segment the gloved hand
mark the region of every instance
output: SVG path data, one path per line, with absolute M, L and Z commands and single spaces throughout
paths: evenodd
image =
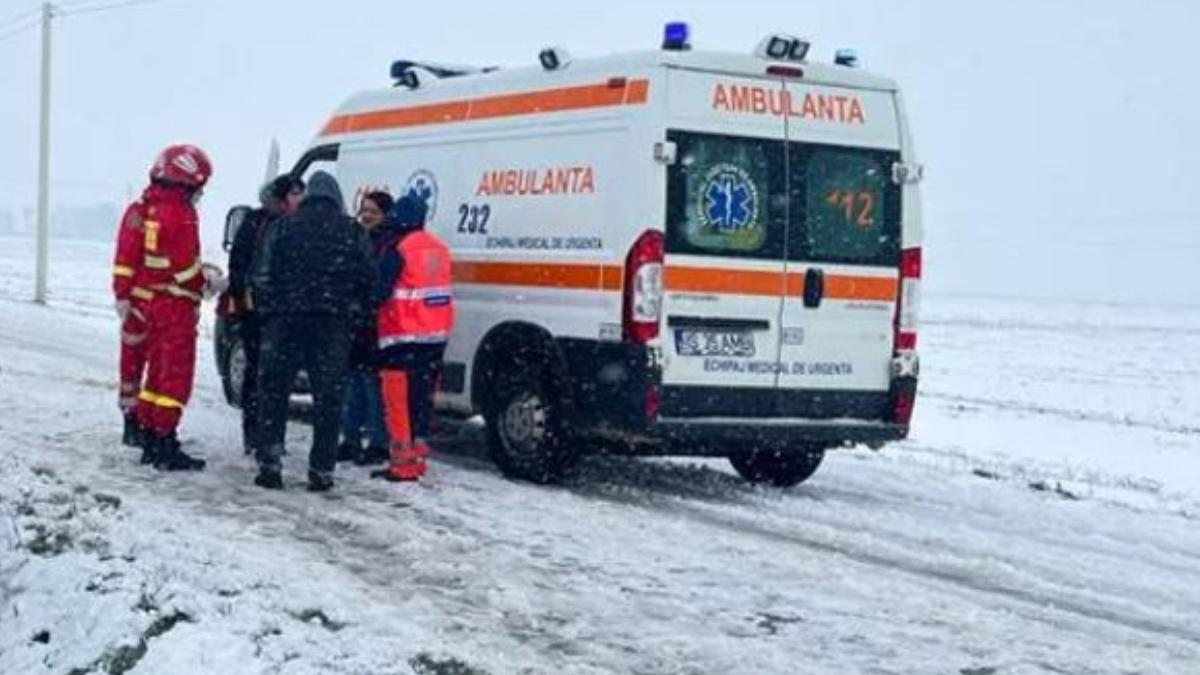
M 131 305 L 128 300 L 119 300 L 115 302 L 114 308 L 118 317 L 124 322 L 130 311 Z
M 224 292 L 229 288 L 229 281 L 220 268 L 214 265 L 205 262 L 202 266 L 202 271 L 205 281 L 205 285 L 203 293 L 205 299 L 211 299 Z

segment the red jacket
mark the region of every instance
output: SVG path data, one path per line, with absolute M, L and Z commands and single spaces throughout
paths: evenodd
M 402 237 L 395 247 L 403 264 L 393 283 L 392 296 L 380 308 L 378 322 L 379 349 L 403 344 L 444 344 L 449 338 L 453 326 L 454 312 L 451 284 L 451 261 L 449 249 L 440 239 L 424 230 L 418 230 Z
M 140 198 L 128 207 L 119 225 L 113 271 L 113 292 L 117 301 L 149 300 L 161 293 L 199 302 L 205 282 L 201 269 L 198 217 L 190 202 L 188 192 L 182 188 L 151 185 Z

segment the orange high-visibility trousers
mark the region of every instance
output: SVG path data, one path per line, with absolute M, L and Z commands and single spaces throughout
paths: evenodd
M 382 386 L 386 420 L 390 442 L 390 452 L 388 474 L 394 480 L 412 481 L 417 480 L 427 472 L 426 452 L 419 452 L 414 442 L 412 421 L 410 411 L 410 383 L 406 370 L 388 368 L 381 371 Z

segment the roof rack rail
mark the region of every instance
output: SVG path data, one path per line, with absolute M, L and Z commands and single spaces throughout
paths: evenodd
M 480 67 L 406 60 L 397 60 L 392 63 L 390 73 L 392 79 L 396 81 L 396 86 L 412 86 L 413 80 L 410 75 L 415 70 L 424 71 L 439 79 L 484 74 L 496 71 L 499 67 Z

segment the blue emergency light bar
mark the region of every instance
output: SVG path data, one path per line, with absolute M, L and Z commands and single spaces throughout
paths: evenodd
M 673 22 L 666 24 L 664 30 L 664 36 L 662 49 L 669 51 L 686 51 L 691 49 L 690 38 L 690 26 L 685 22 Z

